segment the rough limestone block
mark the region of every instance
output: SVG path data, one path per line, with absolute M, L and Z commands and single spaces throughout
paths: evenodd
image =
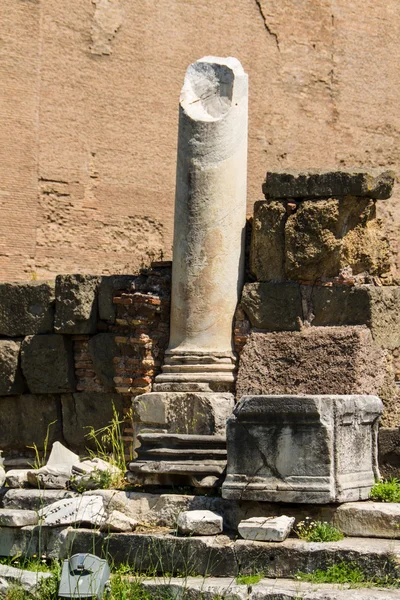
M 362 503 L 352 502 L 339 506 L 335 514 L 334 523 L 346 536 L 357 537 L 368 537 L 389 538 L 391 539 L 400 538 L 400 503 L 391 503 L 369 502 Z
M 288 217 L 285 227 L 285 273 L 288 278 L 312 282 L 323 277 L 331 278 L 337 276 L 345 268 L 351 268 L 353 275 L 366 272 L 372 275 L 381 275 L 390 271 L 390 249 L 381 224 L 376 218 L 376 203 L 371 199 L 348 198 L 301 202 L 296 212 Z
M 137 521 L 117 510 L 113 510 L 110 514 L 105 520 L 100 529 L 103 531 L 126 533 L 132 532 L 137 526 Z
M 100 333 L 90 338 L 89 343 L 89 351 L 92 358 L 94 370 L 98 379 L 100 379 L 105 391 L 114 391 L 115 387 L 113 378 L 115 375 L 113 358 L 120 356 L 120 347 L 115 342 L 115 333 Z
M 252 229 L 252 233 L 250 255 L 250 270 L 254 274 L 258 281 L 279 280 L 285 279 L 284 261 L 285 259 L 285 248 L 284 233 L 287 216 L 286 209 L 283 203 L 279 202 L 273 202 L 257 201 L 254 206 L 254 215 Z
M 101 279 L 98 290 L 98 302 L 99 316 L 100 320 L 106 321 L 114 324 L 116 316 L 116 306 L 113 302 L 114 293 L 118 290 L 124 290 L 129 291 L 137 276 L 123 275 L 111 275 L 109 276 L 102 276 Z
M 43 443 L 46 437 L 49 424 L 54 423 L 49 428 L 49 444 L 61 438 L 61 422 L 59 416 L 59 407 L 60 401 L 59 396 L 50 394 L 40 395 L 33 395 L 28 394 L 24 395 L 0 397 L 0 413 L 1 417 L 0 438 L 0 448 L 7 450 L 22 450 L 26 452 L 27 446 L 37 445 L 39 451 L 43 450 Z
M 266 198 L 325 198 L 335 196 L 347 196 L 347 195 L 377 199 L 387 199 L 391 196 L 395 178 L 394 171 L 376 172 L 370 172 L 351 170 L 343 171 L 293 171 L 267 172 L 266 180 L 262 187 Z
M 70 525 L 76 523 L 87 523 L 96 526 L 100 526 L 105 520 L 105 512 L 103 500 L 101 496 L 94 495 L 90 496 L 81 496 L 74 498 L 57 501 L 38 511 L 39 518 L 42 525 L 47 526 L 57 526 Z
M 274 333 L 252 332 L 240 356 L 237 384 L 237 398 L 250 394 L 285 394 L 377 394 L 385 382 L 385 365 L 383 352 L 373 344 L 370 331 L 365 327 L 355 326 L 353 327 L 323 327 L 307 328 L 300 332 L 278 332 Z
M 6 472 L 6 483 L 9 488 L 25 488 L 28 484 L 28 480 L 27 475 L 30 469 L 13 469 Z
M 312 291 L 312 309 L 315 316 L 312 323 L 317 326 L 342 325 L 367 325 L 371 330 L 374 341 L 383 348 L 392 349 L 397 348 L 400 344 L 400 286 L 383 286 L 363 285 L 361 286 L 315 286 Z
M 63 435 L 65 440 L 69 447 L 78 452 L 85 453 L 85 448 L 96 449 L 95 444 L 87 438 L 90 426 L 97 430 L 110 424 L 113 417 L 113 406 L 114 406 L 120 419 L 123 419 L 123 407 L 124 403 L 123 398 L 120 394 L 88 392 L 82 392 L 74 394 L 62 394 L 61 399 L 63 421 Z
M 216 535 L 223 532 L 223 520 L 221 516 L 208 510 L 195 510 L 193 511 L 183 511 L 178 515 L 177 522 L 178 532 L 184 535 Z
M 57 276 L 56 281 L 55 293 L 56 297 L 56 306 L 54 328 L 57 333 L 68 334 L 88 334 L 96 332 L 98 306 L 97 299 L 97 290 L 101 279 L 99 276 L 76 274 L 78 275 L 61 275 Z
M 288 536 L 292 528 L 296 518 L 282 515 L 278 517 L 254 517 L 241 521 L 238 526 L 238 530 L 241 537 L 248 540 L 280 542 L 284 541 Z
M 279 283 L 265 282 L 260 283 L 249 283 L 244 286 L 241 299 L 241 306 L 249 319 L 252 326 L 259 329 L 264 329 L 272 331 L 288 331 L 299 330 L 301 326 L 303 316 L 302 307 L 302 301 L 299 284 L 292 282 L 283 282 Z
M 23 392 L 25 388 L 19 363 L 19 355 L 21 343 L 13 340 L 0 340 L 0 395 L 15 395 Z
M 379 417 L 382 411 L 382 403 L 377 396 L 345 395 L 261 396 L 244 396 L 227 422 L 227 450 L 228 454 L 227 475 L 222 487 L 222 497 L 229 499 L 322 504 L 366 499 L 378 475 L 377 460 L 377 434 Z
M 54 318 L 54 283 L 42 282 L 31 282 L 29 283 L 0 283 L 0 335 L 13 337 L 36 334 L 37 333 L 48 333 L 52 331 Z
M 72 345 L 72 341 L 67 337 L 54 334 L 42 335 L 27 336 L 24 340 L 21 347 L 21 358 L 22 370 L 30 391 L 33 393 L 54 393 L 71 392 L 75 390 L 75 378 Z
M 233 394 L 226 392 L 215 393 L 211 392 L 154 392 L 137 397 L 133 401 L 133 406 L 135 413 L 135 421 L 143 425 L 161 426 L 170 433 L 184 434 L 215 435 L 225 434 L 226 421 L 234 406 L 234 398 Z
M 0 527 L 20 527 L 37 524 L 38 520 L 38 515 L 36 511 L 29 510 L 7 509 L 2 508 L 0 511 Z

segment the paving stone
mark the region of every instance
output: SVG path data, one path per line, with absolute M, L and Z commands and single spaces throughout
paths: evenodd
M 72 347 L 72 342 L 70 338 L 54 334 L 42 335 L 27 336 L 24 340 L 21 347 L 21 356 L 22 370 L 31 393 L 54 393 L 71 392 L 75 390 L 75 376 Z
M 299 284 L 292 282 L 284 282 L 278 283 L 265 282 L 261 283 L 249 283 L 244 286 L 241 299 L 241 306 L 249 319 L 253 328 L 262 329 L 273 331 L 287 331 L 300 330 L 303 318 L 302 301 Z
M 208 510 L 195 510 L 193 511 L 185 511 L 179 514 L 177 521 L 178 532 L 185 535 L 215 535 L 221 533 L 223 528 L 223 521 L 222 517 Z
M 53 328 L 55 292 L 54 287 L 54 282 L 39 282 L 19 283 L 0 283 L 0 335 L 14 337 L 51 332 Z
M 334 518 L 335 525 L 347 536 L 359 537 L 400 538 L 400 503 L 355 502 L 342 504 L 338 509 Z
M 37 592 L 42 581 L 48 579 L 52 579 L 53 577 L 52 573 L 49 573 L 37 571 L 29 571 L 16 568 L 6 565 L 0 565 L 0 580 L 5 581 L 7 585 L 11 588 L 15 585 L 18 585 L 18 588 L 22 588 L 26 592 L 32 594 Z
M 285 260 L 285 250 L 284 233 L 287 216 L 286 208 L 282 202 L 273 202 L 257 201 L 254 206 L 250 255 L 250 270 L 254 275 L 258 281 L 267 281 L 272 280 L 279 281 L 285 278 L 284 262 Z
M 57 501 L 50 505 L 40 509 L 38 513 L 42 526 L 63 526 L 78 523 L 88 523 L 99 527 L 103 522 L 105 518 L 105 511 L 102 497 L 94 495 L 92 496 L 84 496 L 68 499 L 64 499 Z
M 282 542 L 287 538 L 296 520 L 292 517 L 283 516 L 266 518 L 264 517 L 253 517 L 240 522 L 238 528 L 239 534 L 245 539 L 249 540 Z
M 266 198 L 328 198 L 334 196 L 344 196 L 348 195 L 378 199 L 387 199 L 391 196 L 396 174 L 392 171 L 371 172 L 352 170 L 345 171 L 293 171 L 267 172 L 266 180 L 262 187 Z
M 158 579 L 144 579 L 141 584 L 154 600 L 162 600 L 167 597 L 176 598 L 186 597 L 192 600 L 213 600 L 217 598 L 233 600 L 397 600 L 399 596 L 398 590 L 392 589 L 359 588 L 353 589 L 348 585 L 320 584 L 316 585 L 291 579 L 262 579 L 259 583 L 248 585 L 238 585 L 232 578 L 224 577 L 213 578 L 209 577 L 204 578 L 192 577 L 176 578 L 172 577 L 168 578 L 163 577 Z
M 13 469 L 6 472 L 6 483 L 8 487 L 13 488 L 24 488 L 29 484 L 27 474 L 32 469 Z
M 0 527 L 21 527 L 29 525 L 36 525 L 38 521 L 38 512 L 30 510 L 6 509 L 0 509 Z
M 0 340 L 0 395 L 13 395 L 21 393 L 25 390 L 25 386 L 22 375 L 19 363 L 19 355 L 21 343 L 19 341 L 9 340 Z
M 107 517 L 103 523 L 100 528 L 103 531 L 117 532 L 126 533 L 130 533 L 135 529 L 137 525 L 137 521 L 124 514 L 117 510 L 113 510 Z
M 76 275 L 57 275 L 55 288 L 56 302 L 56 307 L 54 325 L 55 333 L 70 334 L 88 334 L 96 332 L 98 308 L 97 299 L 97 290 L 101 279 L 99 276 L 78 274 Z

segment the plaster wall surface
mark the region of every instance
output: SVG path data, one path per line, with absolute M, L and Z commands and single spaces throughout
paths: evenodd
M 249 135 L 248 212 L 261 196 L 261 184 L 268 168 L 386 167 L 398 170 L 400 159 L 400 46 L 400 16 L 397 0 L 282 0 L 143 0 L 139 3 L 128 0 L 2 0 L 0 67 L 0 279 L 49 278 L 58 273 L 76 272 L 89 273 L 129 272 L 150 258 L 171 257 L 179 94 L 187 65 L 205 55 L 236 56 L 249 76 Z M 392 199 L 377 203 L 388 231 L 399 270 L 400 219 L 399 190 Z

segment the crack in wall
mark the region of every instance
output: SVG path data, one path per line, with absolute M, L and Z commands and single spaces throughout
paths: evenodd
M 264 14 L 264 12 L 260 0 L 255 0 L 256 5 L 264 23 L 264 26 L 269 36 L 273 37 L 275 41 L 277 49 L 280 53 L 280 45 L 278 36 L 270 27 Z

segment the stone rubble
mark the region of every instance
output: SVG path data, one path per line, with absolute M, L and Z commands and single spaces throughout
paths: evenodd
M 192 511 L 184 511 L 178 515 L 177 524 L 178 532 L 183 535 L 199 535 L 203 536 L 216 535 L 223 532 L 223 520 L 221 516 L 208 510 L 194 510 Z
M 282 542 L 287 538 L 295 522 L 295 518 L 283 515 L 278 517 L 254 517 L 240 522 L 238 528 L 239 533 L 241 537 L 247 540 L 261 541 Z

